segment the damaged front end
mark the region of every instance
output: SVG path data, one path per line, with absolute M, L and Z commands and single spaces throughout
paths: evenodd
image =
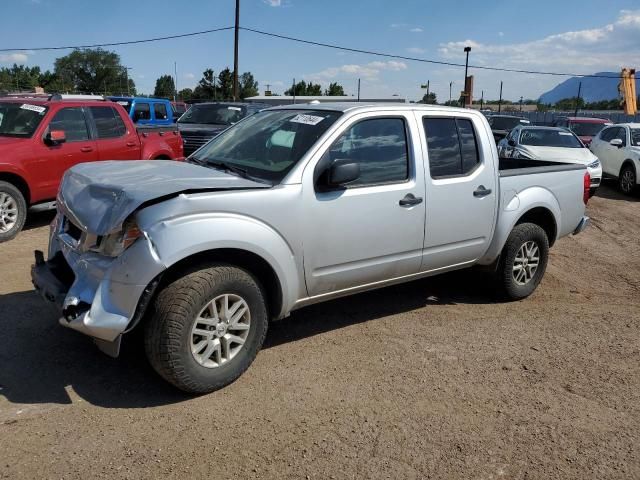
M 99 348 L 108 355 L 116 357 L 119 353 L 122 335 L 131 329 L 140 321 L 152 296 L 164 267 L 153 250 L 152 244 L 137 227 L 131 218 L 120 229 L 107 235 L 97 235 L 87 232 L 84 227 L 75 223 L 59 204 L 59 212 L 51 226 L 48 261 L 45 261 L 43 252 L 37 250 L 31 273 L 34 286 L 44 299 L 56 305 L 60 313 L 60 324 L 92 337 Z

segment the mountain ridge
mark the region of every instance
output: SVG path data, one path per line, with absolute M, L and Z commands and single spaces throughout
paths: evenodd
M 619 98 L 618 88 L 619 80 L 619 72 L 599 72 L 594 74 L 596 77 L 572 77 L 562 82 L 540 96 L 540 102 L 544 104 L 554 104 L 563 99 L 568 98 L 576 97 L 578 92 L 579 83 L 582 82 L 581 92 L 580 96 L 588 103 Z M 640 92 L 640 79 L 636 77 L 636 91 Z

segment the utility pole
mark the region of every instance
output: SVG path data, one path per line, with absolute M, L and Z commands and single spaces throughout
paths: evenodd
M 214 102 L 216 99 L 216 80 L 215 71 L 212 71 L 213 92 L 213 96 Z
M 174 103 L 177 99 L 178 86 L 177 81 L 177 63 L 178 62 L 174 61 L 174 94 L 173 99 L 174 97 Z
M 235 24 L 234 59 L 233 89 L 233 95 L 234 101 L 238 101 L 239 97 L 238 86 L 238 52 L 239 30 L 239 22 L 240 4 L 240 0 L 236 0 L 235 13 Z
M 579 107 L 581 92 L 581 83 L 583 82 L 579 82 L 579 85 L 578 92 L 576 100 L 574 116 L 577 116 Z
M 452 98 L 452 86 L 454 82 L 452 81 L 450 82 L 449 97 L 449 102 L 451 106 Z
M 483 101 L 484 93 L 482 89 L 481 93 L 480 108 L 481 111 L 483 108 Z
M 500 91 L 498 109 L 498 113 L 502 112 L 501 111 L 502 96 L 503 90 L 503 81 L 501 81 L 500 84 Z
M 464 85 L 463 106 L 465 109 L 467 106 L 467 99 L 469 95 L 469 92 L 467 91 L 468 71 L 468 64 L 469 54 L 472 48 L 468 46 L 464 48 L 464 52 L 466 53 L 465 74 L 464 82 L 463 85 Z
M 519 103 L 520 104 L 520 108 L 519 109 L 521 113 L 522 111 L 523 98 L 521 95 Z
M 425 104 L 427 104 L 429 100 L 430 81 L 428 80 L 426 84 L 421 84 L 421 88 L 426 88 L 426 96 L 424 97 L 425 101 Z
M 361 81 L 359 77 L 358 81 L 357 92 L 357 101 L 360 102 L 360 97 L 361 85 Z

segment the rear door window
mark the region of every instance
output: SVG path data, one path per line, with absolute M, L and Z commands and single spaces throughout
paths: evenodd
M 111 107 L 89 107 L 94 120 L 96 128 L 97 138 L 102 139 L 115 138 L 123 136 L 126 132 L 126 127 L 117 111 Z
M 604 141 L 608 142 L 612 139 L 613 139 L 617 129 L 617 127 L 613 127 L 615 128 L 608 128 L 602 131 L 600 135 L 600 139 Z
M 65 131 L 66 141 L 69 142 L 85 141 L 89 139 L 89 134 L 84 112 L 81 107 L 68 107 L 60 110 L 55 114 L 49 125 L 49 131 L 58 130 Z
M 475 131 L 471 120 L 459 118 L 437 118 L 423 117 L 423 124 L 426 134 L 430 173 L 432 178 L 437 178 L 466 175 L 473 171 L 481 163 L 480 159 Z
M 155 103 L 154 106 L 154 112 L 156 120 L 165 120 L 168 118 L 167 113 L 166 105 L 162 103 Z
M 150 109 L 150 104 L 145 102 L 135 103 L 133 120 L 136 122 L 142 120 L 151 120 Z

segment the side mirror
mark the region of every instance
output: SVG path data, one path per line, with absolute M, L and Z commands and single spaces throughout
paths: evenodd
M 510 139 L 509 141 L 508 139 L 508 145 L 512 147 L 515 147 L 516 145 L 516 141 L 514 139 Z
M 615 147 L 620 148 L 623 146 L 623 142 L 622 139 L 617 138 L 613 138 L 609 143 L 611 143 L 609 144 Z
M 340 186 L 351 182 L 360 177 L 360 167 L 358 163 L 347 160 L 336 159 L 331 165 L 329 169 L 327 181 L 329 186 Z
M 64 130 L 50 130 L 45 136 L 45 144 L 53 146 L 58 145 L 66 142 L 66 136 Z

